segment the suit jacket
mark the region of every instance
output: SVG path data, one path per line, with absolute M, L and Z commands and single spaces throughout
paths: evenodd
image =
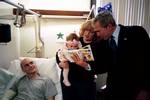
M 108 62 L 104 65 L 107 67 L 108 76 L 107 81 L 107 94 L 108 100 L 135 100 L 136 97 L 141 89 L 145 89 L 149 90 L 150 84 L 150 78 L 148 78 L 150 73 L 150 72 L 148 69 L 148 68 L 150 65 L 149 61 L 150 53 L 150 40 L 148 35 L 144 28 L 143 28 L 139 26 L 126 26 L 118 25 L 120 26 L 120 30 L 118 38 L 118 42 L 117 53 L 115 54 L 116 62 L 113 62 L 113 55 L 114 57 L 112 50 L 109 48 L 108 43 L 108 39 L 107 41 L 105 45 L 106 45 L 104 49 L 107 49 L 103 52 L 105 53 L 107 57 L 106 56 Z M 102 59 L 101 63 L 103 61 Z

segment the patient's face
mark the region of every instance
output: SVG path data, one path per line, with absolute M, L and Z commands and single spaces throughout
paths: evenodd
M 22 70 L 27 74 L 37 73 L 38 72 L 37 67 L 35 64 L 32 60 L 27 58 L 28 59 L 24 59 L 22 62 Z

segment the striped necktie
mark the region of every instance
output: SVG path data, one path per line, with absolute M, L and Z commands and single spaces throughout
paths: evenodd
M 111 36 L 109 43 L 110 48 L 114 51 L 116 51 L 117 47 L 116 41 L 115 41 L 113 36 Z
M 109 41 L 109 46 L 112 51 L 113 60 L 112 58 L 113 61 L 113 64 L 116 64 L 117 56 L 117 46 L 116 41 L 115 41 L 113 36 L 112 35 Z

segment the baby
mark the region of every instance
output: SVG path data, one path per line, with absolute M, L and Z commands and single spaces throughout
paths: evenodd
M 66 37 L 66 41 L 63 48 L 59 49 L 58 54 L 59 60 L 62 62 L 68 62 L 68 58 L 67 60 L 64 54 L 65 51 L 71 49 L 79 49 L 81 46 L 81 42 L 80 44 L 79 38 L 75 33 L 71 33 Z M 71 84 L 68 79 L 69 67 L 65 67 L 64 69 L 63 67 L 63 78 L 64 78 L 63 82 L 65 85 L 66 86 L 71 86 Z

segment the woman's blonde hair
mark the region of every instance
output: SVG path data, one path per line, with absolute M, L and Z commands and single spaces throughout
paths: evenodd
M 92 23 L 92 19 L 90 20 L 88 20 L 81 25 L 80 32 L 79 33 L 80 37 L 82 37 L 84 33 L 85 30 L 89 30 L 89 31 L 93 32 L 94 30 Z

